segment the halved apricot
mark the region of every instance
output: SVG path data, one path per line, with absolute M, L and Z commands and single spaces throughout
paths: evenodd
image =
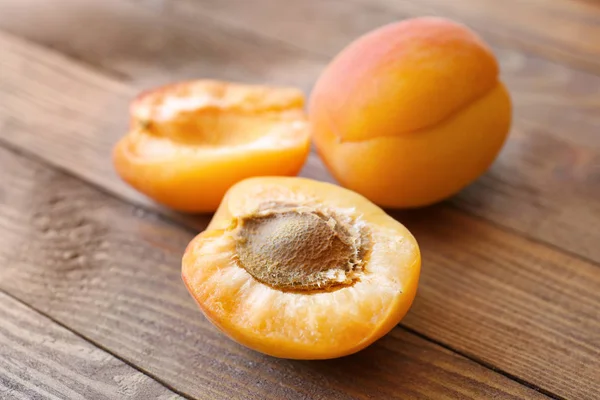
M 191 212 L 206 212 L 215 210 L 228 188 L 238 181 L 253 176 L 296 175 L 302 167 L 310 149 L 309 129 L 303 109 L 304 97 L 301 91 L 293 88 L 268 87 L 203 80 L 170 85 L 141 95 L 131 104 L 131 130 L 115 147 L 113 157 L 116 169 L 122 178 L 132 186 L 156 201 L 177 210 Z
M 335 185 L 302 178 L 248 178 L 229 190 L 207 229 L 189 244 L 182 261 L 182 277 L 188 289 L 208 319 L 237 342 L 272 356 L 296 359 L 324 359 L 342 356 L 361 350 L 391 330 L 402 318 L 411 306 L 417 288 L 421 259 L 417 242 L 406 228 L 361 195 Z

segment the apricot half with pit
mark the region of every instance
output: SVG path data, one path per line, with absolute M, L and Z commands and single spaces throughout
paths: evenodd
M 425 206 L 439 201 L 456 193 L 480 176 L 492 163 L 499 152 L 508 134 L 511 120 L 511 105 L 508 92 L 500 80 L 498 63 L 489 47 L 474 33 L 463 25 L 441 18 L 426 17 L 407 20 L 382 27 L 359 38 L 342 51 L 322 73 L 311 95 L 309 113 L 315 145 L 328 168 L 341 184 L 362 194 L 379 205 L 398 208 Z
M 174 209 L 189 212 L 204 212 L 215 211 L 228 188 L 237 182 L 252 176 L 292 176 L 297 174 L 303 166 L 310 148 L 309 128 L 303 108 L 304 96 L 300 90 L 292 88 L 257 86 L 206 80 L 201 80 L 170 85 L 141 95 L 131 105 L 131 130 L 116 146 L 113 153 L 114 164 L 119 175 L 132 186 L 156 201 Z
M 276 357 L 299 359 L 325 359 L 348 355 L 364 348 L 391 330 L 403 317 L 411 306 L 417 288 L 421 259 L 417 242 L 405 227 L 361 195 L 335 185 L 302 178 L 249 178 L 233 186 L 228 192 L 208 227 L 189 244 L 182 261 L 182 277 L 188 289 L 208 319 L 233 339 L 251 348 Z

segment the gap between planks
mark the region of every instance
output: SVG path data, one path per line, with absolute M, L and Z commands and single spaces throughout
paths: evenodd
M 504 376 L 509 379 L 555 400 L 567 400 L 567 399 L 528 381 L 518 376 L 495 366 L 494 365 L 479 358 L 475 355 L 459 350 L 453 348 L 445 343 L 431 337 L 400 323 L 398 326 L 404 330 L 439 346 L 453 352 L 482 366 Z
M 195 400 L 178 390 L 142 368 L 132 363 L 113 352 L 108 348 L 96 342 L 52 317 L 52 316 L 27 303 L 27 302 L 0 288 L 0 293 L 29 310 L 36 315 L 41 316 L 60 329 L 61 328 L 78 338 L 118 360 L 129 367 L 147 377 L 169 391 L 174 395 L 178 395 L 185 399 Z

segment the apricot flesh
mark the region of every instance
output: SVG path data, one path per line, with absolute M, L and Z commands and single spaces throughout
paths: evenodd
M 310 148 L 309 128 L 303 108 L 304 98 L 301 91 L 291 88 L 257 86 L 205 80 L 170 85 L 142 94 L 131 105 L 131 125 L 129 133 L 117 143 L 113 152 L 114 165 L 120 176 L 133 187 L 160 203 L 174 209 L 187 212 L 206 212 L 215 211 L 228 188 L 247 177 L 270 175 L 294 176 L 303 166 Z
M 353 42 L 334 59 L 321 75 L 311 95 L 309 106 L 309 114 L 314 142 L 322 159 L 335 178 L 343 185 L 362 194 L 379 205 L 399 208 L 425 206 L 442 200 L 456 193 L 480 176 L 493 162 L 500 150 L 510 129 L 511 115 L 510 96 L 500 79 L 498 63 L 488 46 L 467 27 L 445 19 L 428 17 L 408 20 L 388 25 L 367 34 Z
M 400 321 L 409 309 L 416 294 L 421 260 L 417 242 L 407 229 L 361 195 L 335 185 L 302 178 L 269 177 L 247 179 L 233 186 L 227 193 L 207 229 L 190 242 L 182 259 L 182 276 L 187 288 L 207 318 L 234 340 L 255 350 L 277 357 L 297 359 L 324 359 L 344 356 L 363 349 L 388 332 Z

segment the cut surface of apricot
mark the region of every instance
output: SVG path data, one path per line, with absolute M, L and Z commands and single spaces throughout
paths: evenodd
M 309 112 L 314 142 L 322 159 L 336 179 L 344 186 L 360 193 L 381 206 L 401 208 L 418 207 L 432 204 L 455 194 L 483 174 L 496 158 L 509 132 L 511 121 L 511 103 L 509 94 L 499 77 L 498 63 L 489 47 L 473 32 L 465 26 L 443 18 L 424 17 L 406 20 L 381 27 L 355 40 L 332 61 L 319 78 L 311 94 Z
M 131 104 L 131 131 L 114 147 L 113 158 L 116 170 L 123 179 L 144 194 L 169 207 L 186 212 L 207 212 L 215 210 L 229 187 L 241 180 L 252 176 L 296 175 L 303 166 L 310 148 L 309 127 L 303 110 L 304 96 L 298 89 L 249 85 L 205 80 L 170 85 L 142 94 Z
M 269 177 L 247 179 L 235 185 L 229 190 L 207 229 L 190 242 L 182 260 L 182 274 L 185 284 L 207 318 L 237 342 L 256 350 L 277 357 L 297 359 L 325 359 L 348 355 L 364 348 L 391 330 L 406 314 L 416 294 L 421 260 L 417 242 L 406 228 L 361 195 L 335 185 L 302 178 Z

